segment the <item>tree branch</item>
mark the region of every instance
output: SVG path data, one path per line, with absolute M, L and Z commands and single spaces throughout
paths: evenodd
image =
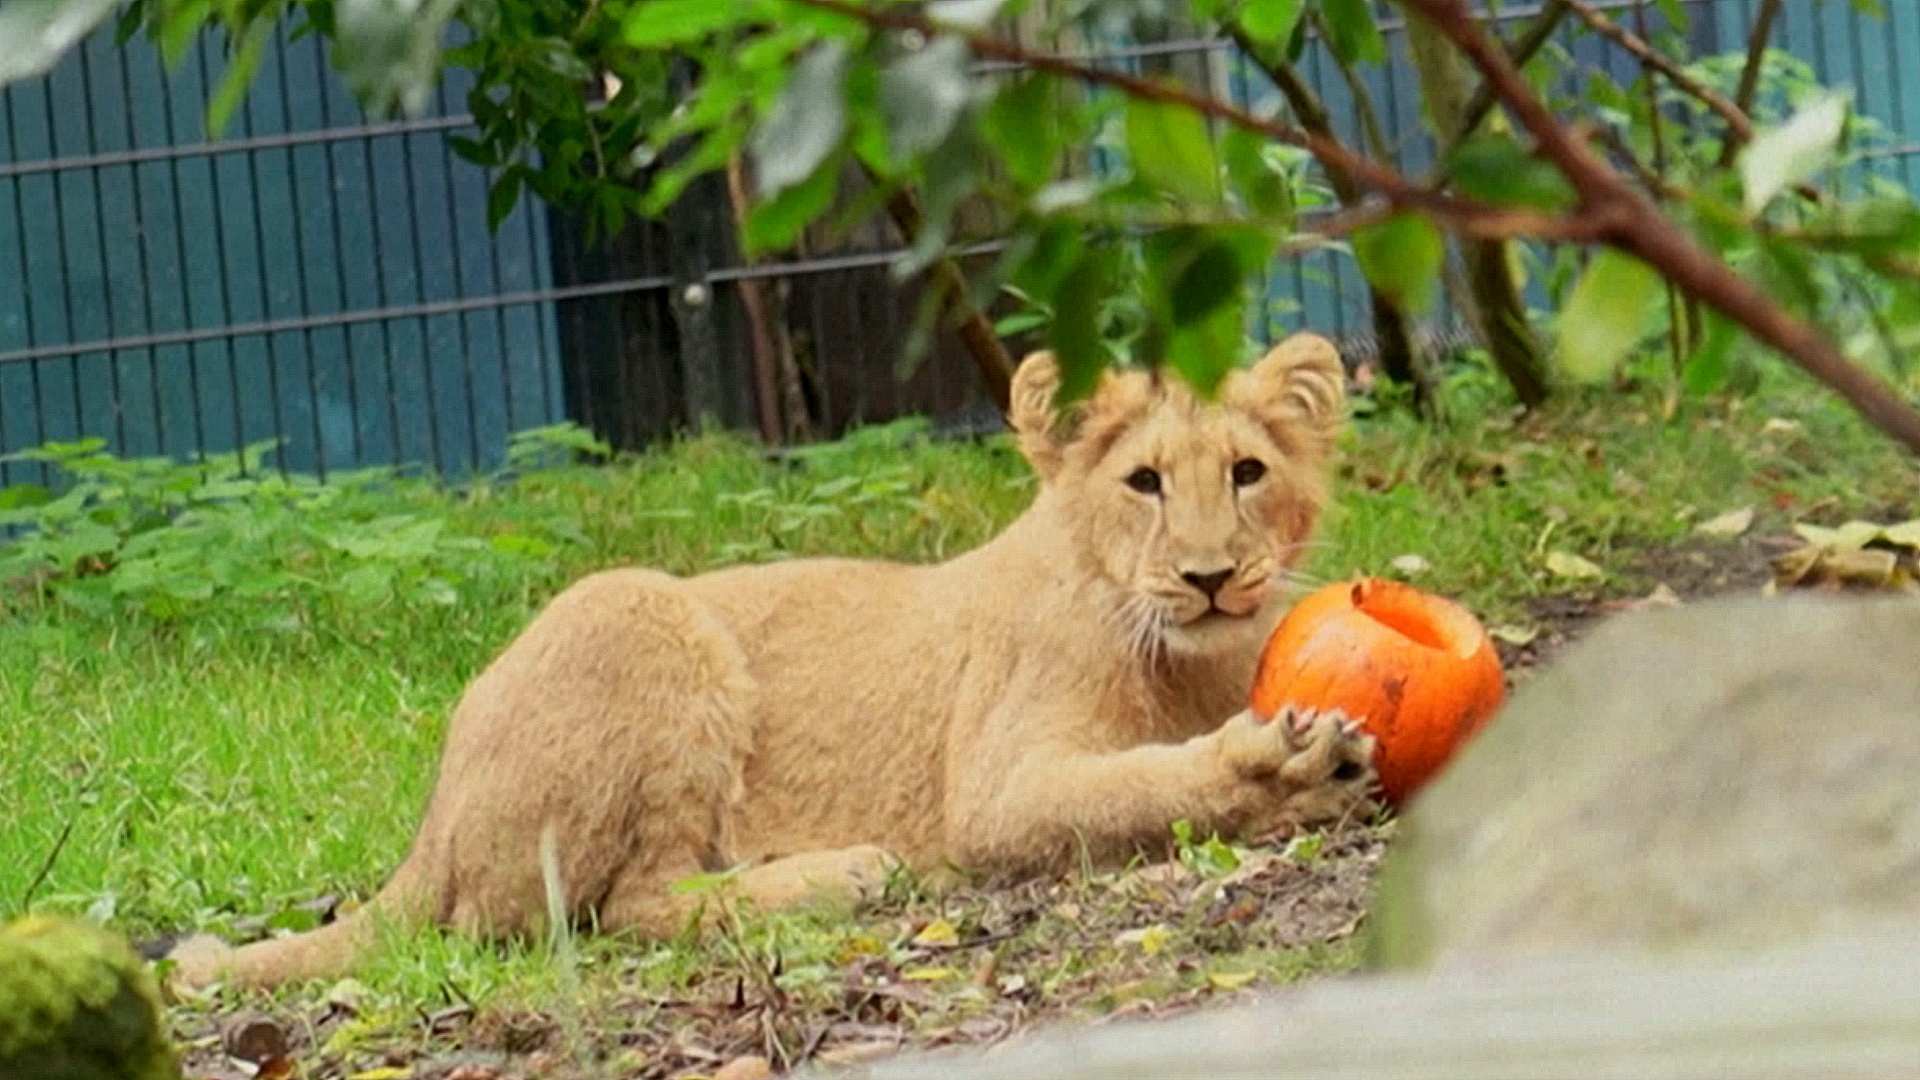
M 1878 379 L 1855 365 L 1822 333 L 1793 315 L 1690 238 L 1556 116 L 1533 91 L 1503 48 L 1485 33 L 1463 0 L 1399 0 L 1402 6 L 1428 20 L 1474 64 L 1541 151 L 1555 163 L 1582 200 L 1577 216 L 1554 216 L 1505 209 L 1429 190 L 1388 165 L 1301 129 L 1262 119 L 1233 105 L 1171 86 L 1041 53 L 995 37 L 968 32 L 896 7 L 875 8 L 852 0 L 796 0 L 811 7 L 834 11 L 878 28 L 960 37 L 980 56 L 1120 90 L 1138 98 L 1171 103 L 1309 151 L 1347 171 L 1398 207 L 1418 207 L 1443 218 L 1461 234 L 1494 239 L 1519 237 L 1606 242 L 1642 259 L 1692 296 L 1706 302 L 1832 388 L 1884 432 L 1920 456 L 1920 414 Z
M 1515 67 L 1523 69 L 1553 36 L 1570 10 L 1567 0 L 1547 0 L 1533 23 L 1522 37 L 1507 50 Z M 1499 100 L 1492 84 L 1483 79 L 1464 108 L 1460 122 L 1436 157 L 1443 161 L 1481 126 Z
M 1428 412 L 1437 406 L 1427 368 L 1418 350 L 1406 318 L 1389 297 L 1369 284 L 1369 308 L 1374 328 L 1376 349 L 1383 372 L 1390 378 L 1412 385 L 1416 409 Z M 1302 128 L 1328 140 L 1339 141 L 1326 106 L 1317 93 L 1282 54 L 1259 47 L 1236 21 L 1228 24 L 1228 32 L 1247 58 L 1265 73 L 1281 93 Z M 1322 160 L 1321 168 L 1340 205 L 1352 212 L 1367 205 L 1369 192 L 1345 171 Z
M 1763 343 L 1773 346 L 1837 392 L 1880 429 L 1920 455 L 1920 414 L 1880 381 L 1848 360 L 1826 336 L 1791 314 L 1668 221 L 1655 204 L 1609 166 L 1551 112 L 1508 59 L 1505 52 L 1484 33 L 1463 0 L 1400 0 L 1403 6 L 1427 20 L 1454 43 L 1476 65 L 1546 155 L 1555 161 L 1582 199 L 1587 213 L 1599 214 L 1611 225 L 1605 240 L 1649 263 L 1682 289 L 1717 308 Z
M 1613 225 L 1593 215 L 1557 216 L 1496 206 L 1431 190 L 1384 163 L 1300 128 L 1264 119 L 1234 105 L 1175 86 L 1088 65 L 1057 55 L 1031 51 L 1016 43 L 931 20 L 905 8 L 875 7 L 849 0 L 795 0 L 810 7 L 833 11 L 881 29 L 951 36 L 966 42 L 976 57 L 992 59 L 1092 84 L 1111 87 L 1140 99 L 1175 104 L 1282 143 L 1309 150 L 1322 161 L 1340 167 L 1398 208 L 1419 208 L 1446 219 L 1462 235 L 1492 239 L 1523 238 L 1594 241 L 1605 235 Z
M 1596 32 L 1613 41 L 1647 67 L 1664 75 L 1679 89 L 1702 102 L 1722 117 L 1729 127 L 1730 137 L 1744 143 L 1752 138 L 1753 128 L 1747 112 L 1721 94 L 1697 80 L 1679 64 L 1652 46 L 1642 38 L 1611 20 L 1608 16 L 1584 0 L 1564 0 L 1571 11 Z

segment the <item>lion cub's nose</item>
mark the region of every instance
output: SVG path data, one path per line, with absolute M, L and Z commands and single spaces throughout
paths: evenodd
M 1192 572 L 1184 572 L 1181 578 L 1210 598 L 1233 576 L 1233 570 L 1229 568 L 1206 573 Z

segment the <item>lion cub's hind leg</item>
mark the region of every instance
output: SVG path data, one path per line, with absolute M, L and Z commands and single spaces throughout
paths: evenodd
M 545 860 L 552 859 L 571 917 L 606 922 L 608 906 L 633 908 L 635 895 L 650 889 L 663 898 L 669 881 L 727 864 L 731 812 L 744 793 L 742 771 L 752 745 L 753 685 L 738 642 L 724 624 L 670 576 L 640 569 L 595 573 L 567 590 L 476 680 L 455 714 L 440 778 L 417 849 L 447 853 L 440 917 L 460 930 L 491 936 L 520 934 L 545 924 Z
M 612 931 L 634 929 L 653 936 L 671 936 L 697 917 L 705 925 L 730 903 L 742 902 L 759 913 L 786 910 L 812 903 L 849 905 L 878 896 L 901 861 L 885 849 L 872 845 L 800 853 L 748 868 L 709 889 L 676 890 L 674 875 L 649 870 L 618 881 L 600 912 L 601 928 Z

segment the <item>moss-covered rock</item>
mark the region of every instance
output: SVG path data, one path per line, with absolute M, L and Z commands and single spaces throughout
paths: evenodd
M 121 938 L 84 922 L 32 916 L 0 929 L 0 1077 L 40 1080 L 179 1080 L 179 1067 L 164 1030 L 156 988 L 143 963 Z

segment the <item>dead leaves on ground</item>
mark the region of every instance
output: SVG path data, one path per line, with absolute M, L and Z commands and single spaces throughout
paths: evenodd
M 804 1063 L 846 1066 L 913 1048 L 992 1043 L 1050 1019 L 1171 1015 L 1222 997 L 1347 963 L 1387 827 L 1354 822 L 1334 832 L 1233 848 L 1233 866 L 1170 861 L 1071 878 L 968 886 L 938 895 L 900 895 L 867 908 L 853 921 L 775 932 L 706 945 L 689 981 L 667 985 L 639 979 L 645 958 L 616 956 L 589 968 L 572 1027 L 545 1010 L 483 1002 L 443 1018 L 428 1007 L 385 1028 L 373 1023 L 378 994 L 342 1007 L 320 998 L 271 1010 L 273 1031 L 252 1016 L 226 1024 L 251 1053 L 279 1053 L 278 1035 L 290 1043 L 301 1080 L 338 1080 L 368 1073 L 418 1080 L 540 1080 L 596 1075 L 623 1080 L 682 1080 L 786 1073 Z M 218 1017 L 175 1013 L 189 1047 L 189 1078 L 259 1079 L 222 1045 Z M 345 1024 L 358 1033 L 349 1051 L 335 1038 Z M 808 945 L 786 934 L 826 934 Z
M 1852 521 L 1831 528 L 1805 524 L 1796 525 L 1794 530 L 1802 544 L 1774 558 L 1774 576 L 1768 587 L 1769 593 L 1782 589 L 1918 591 L 1915 580 L 1920 579 L 1920 519 L 1887 526 L 1865 521 Z

